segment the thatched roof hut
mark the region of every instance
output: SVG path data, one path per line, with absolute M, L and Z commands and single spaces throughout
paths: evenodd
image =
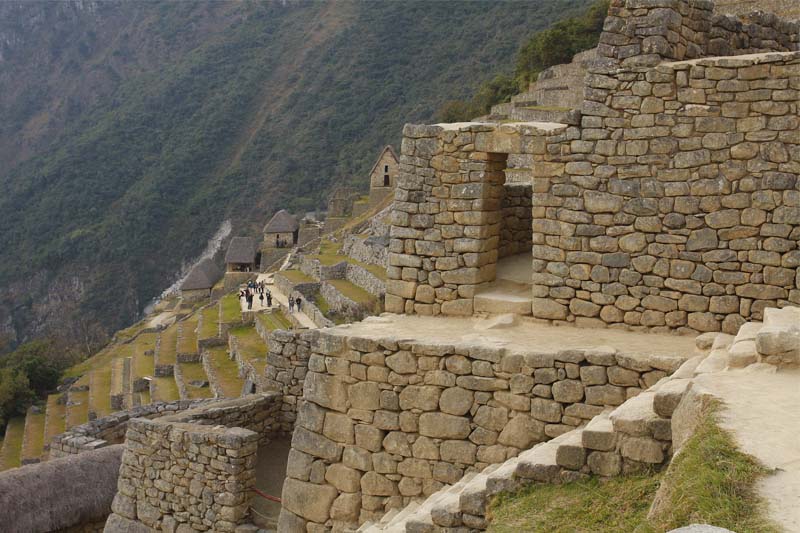
M 99 449 L 0 472 L 0 530 L 10 533 L 35 533 L 61 530 L 74 526 L 104 521 L 111 512 L 111 504 L 117 489 L 117 481 L 124 445 L 115 445 Z
M 285 210 L 280 210 L 273 216 L 264 228 L 264 234 L 293 233 L 299 229 L 299 225 L 296 218 Z
M 180 289 L 184 291 L 193 290 L 210 289 L 222 278 L 223 273 L 211 259 L 205 259 L 194 267 L 181 285 Z
M 255 240 L 249 237 L 234 237 L 231 241 L 226 252 L 225 261 L 226 264 L 251 264 L 255 263 L 256 253 L 256 245 Z

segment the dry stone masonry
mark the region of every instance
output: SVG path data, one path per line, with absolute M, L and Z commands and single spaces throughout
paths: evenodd
M 373 339 L 347 336 L 322 331 L 312 347 L 292 442 L 280 526 L 280 531 L 342 530 L 380 517 L 387 511 L 432 494 L 468 474 L 505 461 L 537 443 L 565 434 L 612 407 L 618 406 L 674 371 L 685 359 L 665 356 L 638 357 L 609 348 L 559 351 L 551 354 L 517 346 L 507 349 L 466 343 L 459 345 L 405 341 L 400 338 Z M 628 446 L 635 450 L 626 456 L 627 468 L 664 461 L 667 444 L 641 439 Z

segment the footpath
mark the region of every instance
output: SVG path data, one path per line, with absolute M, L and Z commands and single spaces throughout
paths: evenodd
M 270 291 L 273 297 L 273 308 L 277 302 L 288 309 L 288 297 L 284 294 L 275 286 L 273 277 L 275 273 L 265 273 L 259 275 L 256 281 L 265 283 L 266 288 Z M 295 310 L 292 314 L 298 321 L 302 327 L 310 329 L 317 329 L 317 325 L 304 312 Z M 256 296 L 253 302 L 253 306 L 251 310 L 257 312 L 272 309 L 266 305 L 266 299 L 263 304 L 260 299 Z M 243 311 L 247 311 L 247 305 L 245 300 L 241 298 L 240 303 Z

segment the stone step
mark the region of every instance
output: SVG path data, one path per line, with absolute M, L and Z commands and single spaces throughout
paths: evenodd
M 587 452 L 583 445 L 583 428 L 566 433 L 567 436 L 559 445 L 556 452 L 556 462 L 559 466 L 570 470 L 579 471 L 586 463 Z
M 688 379 L 670 379 L 657 385 L 654 389 L 654 400 L 653 404 L 654 410 L 658 415 L 664 418 L 670 418 L 680 402 L 692 381 Z
M 609 416 L 615 432 L 633 436 L 653 437 L 657 429 L 656 427 L 657 423 L 661 418 L 654 410 L 654 402 L 655 394 L 651 391 L 645 391 L 638 395 L 629 399 L 612 411 Z
M 487 500 L 486 491 L 486 486 L 489 476 L 502 465 L 497 465 L 491 465 L 478 474 L 464 487 L 459 496 L 459 506 L 462 512 L 478 516 L 485 516 Z
M 616 448 L 617 439 L 610 416 L 611 410 L 606 410 L 589 421 L 583 430 L 582 435 L 582 446 L 588 450 L 605 451 L 612 451 Z
M 513 314 L 527 316 L 532 314 L 532 308 L 533 300 L 530 294 L 530 289 L 524 293 L 510 293 L 500 289 L 482 291 L 475 295 L 473 302 L 475 312 L 481 312 L 495 314 Z
M 517 467 L 514 474 L 518 477 L 544 483 L 552 483 L 558 480 L 560 469 L 556 461 L 557 450 L 562 442 L 569 438 L 571 432 L 567 432 L 545 443 L 540 444 L 531 449 L 521 453 L 518 457 Z

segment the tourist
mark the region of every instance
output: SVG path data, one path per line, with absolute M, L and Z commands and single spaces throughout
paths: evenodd
M 301 307 L 302 299 L 298 296 L 296 299 L 295 304 L 296 302 L 296 308 L 299 313 L 301 309 Z
M 264 290 L 260 291 L 259 300 L 260 298 L 260 304 L 263 309 L 264 305 L 264 295 L 263 291 Z
M 254 295 L 252 291 L 248 291 L 247 300 L 248 306 L 248 310 L 252 310 L 252 306 L 254 298 Z
M 288 300 L 289 312 L 292 313 L 294 312 L 294 298 L 293 300 L 290 296 Z
M 272 296 L 270 291 L 268 289 L 266 292 L 267 305 L 270 309 L 272 306 Z

